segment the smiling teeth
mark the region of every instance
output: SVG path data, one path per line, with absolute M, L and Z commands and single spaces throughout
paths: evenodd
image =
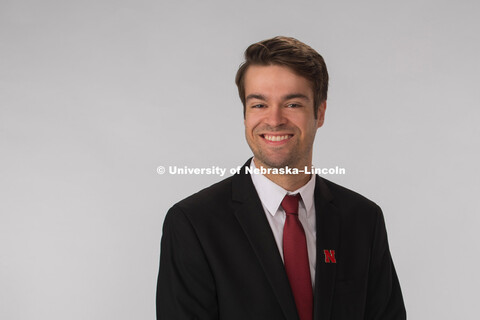
M 280 136 L 276 136 L 266 135 L 264 136 L 266 140 L 273 141 L 280 141 L 285 140 L 289 138 L 289 135 Z

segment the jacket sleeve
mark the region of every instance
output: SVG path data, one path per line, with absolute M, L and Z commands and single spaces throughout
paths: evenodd
M 402 320 L 406 319 L 406 312 L 400 286 L 393 263 L 389 249 L 385 224 L 383 215 L 381 209 L 377 206 L 377 211 L 376 222 L 373 241 L 370 267 L 369 271 L 367 297 L 366 312 L 365 319 L 370 320 Z
M 158 320 L 218 320 L 218 311 L 215 284 L 213 276 L 195 230 L 185 214 L 175 205 L 170 209 L 165 218 L 161 243 L 160 264 L 157 286 L 156 311 Z

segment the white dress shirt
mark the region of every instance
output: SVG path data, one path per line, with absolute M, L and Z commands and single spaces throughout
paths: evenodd
M 305 232 L 312 285 L 313 289 L 315 285 L 316 247 L 316 220 L 314 200 L 315 179 L 315 175 L 312 175 L 311 179 L 302 187 L 292 192 L 287 191 L 261 174 L 256 174 L 251 171 L 251 177 L 262 204 L 264 211 L 273 233 L 281 256 L 283 261 L 283 230 L 286 217 L 286 213 L 280 205 L 285 195 L 294 195 L 300 193 L 301 199 L 299 202 L 298 216 Z M 253 158 L 250 165 L 252 170 L 256 169 Z

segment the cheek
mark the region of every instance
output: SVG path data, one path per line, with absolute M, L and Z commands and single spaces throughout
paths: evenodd
M 248 117 L 244 120 L 245 130 L 250 133 L 254 130 L 258 123 L 258 120 L 254 117 L 250 117 L 252 116 Z
M 290 120 L 291 123 L 301 131 L 305 132 L 309 130 L 312 125 L 312 121 L 304 116 L 302 115 L 301 117 L 300 115 L 297 117 L 292 117 Z
M 301 131 L 304 136 L 309 137 L 313 136 L 316 134 L 317 126 L 317 120 L 313 121 L 310 119 L 304 119 L 304 120 L 296 124 Z

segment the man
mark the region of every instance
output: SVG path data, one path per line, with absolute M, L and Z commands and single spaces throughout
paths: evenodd
M 323 59 L 315 50 L 293 38 L 277 37 L 250 45 L 245 52 L 245 62 L 238 70 L 236 81 L 244 108 L 245 136 L 254 156 L 245 164 L 241 172 L 193 195 L 174 205 L 168 212 L 164 222 L 157 292 L 157 319 L 246 320 L 407 319 L 399 284 L 389 251 L 382 211 L 376 204 L 356 193 L 310 173 L 304 169 L 312 167 L 312 150 L 316 130 L 324 124 L 328 83 L 328 73 Z M 296 173 L 281 168 L 299 169 Z M 254 174 L 255 170 L 263 170 L 263 174 Z

